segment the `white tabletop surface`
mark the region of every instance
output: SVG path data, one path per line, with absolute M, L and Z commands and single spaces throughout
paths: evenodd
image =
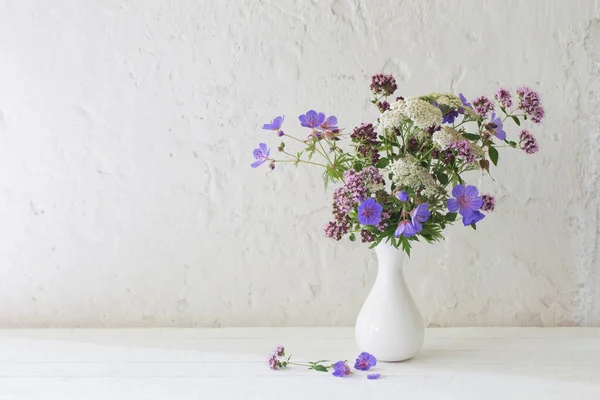
M 486 399 L 600 399 L 600 328 L 428 328 L 424 347 L 415 359 L 401 363 L 380 363 L 371 371 L 382 374 L 380 380 L 366 380 L 366 373 L 357 373 L 345 378 L 336 378 L 327 373 L 311 371 L 298 367 L 277 371 L 268 370 L 265 360 L 268 354 L 277 344 L 284 344 L 296 361 L 336 360 L 347 359 L 351 365 L 358 352 L 351 328 L 239 328 L 233 329 L 15 330 L 0 330 L 0 399 L 283 399 Z

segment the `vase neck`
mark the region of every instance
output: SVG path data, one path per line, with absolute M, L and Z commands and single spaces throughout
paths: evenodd
M 395 274 L 402 273 L 402 269 L 404 258 L 404 252 L 400 249 L 395 248 L 388 243 L 381 243 L 374 248 L 378 259 L 378 276 L 380 275 Z

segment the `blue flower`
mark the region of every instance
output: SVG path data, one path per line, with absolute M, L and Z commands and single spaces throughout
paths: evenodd
M 363 225 L 378 225 L 381 221 L 381 216 L 383 207 L 372 198 L 368 198 L 358 206 L 358 218 L 359 222 Z
M 462 103 L 465 107 L 473 108 L 471 103 L 468 103 L 466 98 L 465 97 L 462 93 L 459 93 L 459 97 Z
M 443 116 L 443 120 L 442 123 L 446 123 L 450 124 L 454 123 L 456 116 L 457 118 L 459 114 L 458 110 L 450 110 Z
M 338 124 L 337 118 L 334 116 L 329 116 L 326 120 L 326 121 L 321 124 L 320 127 L 324 130 L 331 130 L 338 129 L 337 122 Z
M 409 197 L 407 192 L 405 191 L 401 191 L 395 195 L 401 202 L 407 202 Z
M 313 110 L 309 110 L 307 113 L 299 116 L 299 119 L 301 123 L 301 126 L 311 128 L 316 128 L 325 122 L 325 113 L 318 113 Z
M 407 238 L 411 237 L 416 235 L 417 231 L 416 227 L 413 224 L 413 223 L 408 220 L 402 220 L 399 224 L 394 234 L 395 237 L 398 237 L 403 236 Z
M 497 138 L 501 140 L 505 140 L 506 136 L 506 132 L 503 129 L 503 125 L 502 121 L 500 117 L 496 117 L 495 113 L 493 112 L 491 116 L 491 120 L 492 128 L 494 128 L 495 129 L 494 134 Z
M 468 226 L 474 224 L 483 219 L 485 215 L 479 211 L 483 203 L 482 198 L 478 196 L 478 191 L 476 187 L 471 185 L 466 186 L 458 185 L 453 188 L 452 193 L 454 198 L 450 198 L 447 202 L 448 210 L 453 213 L 458 211 L 463 218 L 462 219 L 464 226 Z
M 351 372 L 350 368 L 346 362 L 344 361 L 337 361 L 333 366 L 334 371 L 331 375 L 338 377 L 343 377 L 348 375 L 352 373 Z
M 279 116 L 275 118 L 274 118 L 272 122 L 267 124 L 263 125 L 262 129 L 267 130 L 279 131 L 284 120 L 284 116 Z
M 366 371 L 375 366 L 377 362 L 375 357 L 372 355 L 366 352 L 362 352 L 357 358 L 355 363 L 354 368 L 358 370 Z
M 266 144 L 264 143 L 260 143 L 258 148 L 253 151 L 253 154 L 256 160 L 255 162 L 251 164 L 251 168 L 256 168 L 261 165 L 266 161 L 268 160 L 270 153 L 270 149 L 268 149 Z
M 415 228 L 417 234 L 422 231 L 422 224 L 427 221 L 431 214 L 428 208 L 428 203 L 424 203 L 417 206 L 410 214 L 412 219 L 412 223 Z
M 367 379 L 372 380 L 379 379 L 381 375 L 378 373 L 374 374 L 371 374 L 367 375 Z

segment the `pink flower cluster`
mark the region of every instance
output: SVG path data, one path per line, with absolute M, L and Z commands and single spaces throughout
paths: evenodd
M 533 154 L 537 153 L 539 149 L 537 141 L 533 135 L 529 131 L 525 129 L 521 131 L 519 136 L 520 140 L 520 145 L 523 150 L 528 154 Z
M 499 88 L 496 93 L 495 95 L 495 99 L 506 109 L 510 108 L 512 105 L 512 97 L 509 91 L 503 88 Z
M 385 75 L 380 73 L 373 76 L 372 79 L 371 86 L 370 86 L 373 93 L 378 94 L 382 93 L 386 96 L 392 95 L 397 89 L 397 85 L 395 79 L 392 75 Z
M 462 140 L 457 142 L 452 143 L 451 147 L 455 149 L 458 153 L 458 157 L 465 162 L 470 164 L 475 162 L 476 156 L 471 147 L 470 142 L 466 140 Z
M 481 210 L 489 212 L 494 211 L 495 207 L 495 197 L 489 194 L 485 194 L 481 196 L 482 200 L 482 203 Z
M 473 101 L 473 108 L 475 112 L 479 115 L 484 118 L 486 118 L 488 113 L 494 110 L 494 105 L 492 101 L 486 97 L 484 96 L 480 96 Z
M 325 227 L 325 235 L 336 240 L 341 240 L 342 237 L 350 231 L 351 227 L 350 218 L 348 214 L 358 204 L 368 197 L 368 186 L 373 185 L 381 185 L 385 183 L 384 179 L 377 168 L 372 165 L 359 172 L 351 169 L 344 173 L 344 185 L 334 191 L 333 200 L 333 208 L 334 220 L 327 223 Z M 385 211 L 382 214 L 382 221 L 386 214 L 388 219 L 390 214 Z M 362 233 L 360 237 L 364 238 Z M 383 222 L 379 224 L 381 226 Z
M 523 110 L 529 117 L 532 121 L 536 123 L 540 123 L 544 116 L 545 112 L 542 106 L 539 94 L 535 91 L 527 87 L 524 86 L 517 89 L 517 93 L 519 97 L 519 109 Z

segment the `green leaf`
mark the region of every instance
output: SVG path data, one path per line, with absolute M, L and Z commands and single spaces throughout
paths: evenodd
M 441 184 L 445 186 L 446 185 L 448 184 L 449 180 L 448 176 L 442 172 L 440 171 L 436 173 L 436 176 Z
M 406 238 L 402 238 L 401 241 L 402 246 L 404 251 L 407 253 L 408 257 L 410 257 L 410 254 L 411 246 L 409 242 Z
M 473 230 L 474 230 L 478 229 L 476 228 L 476 224 L 472 224 L 470 225 Z
M 350 242 L 351 241 L 355 241 L 356 239 L 356 237 L 354 233 L 351 233 L 349 237 Z
M 381 158 L 377 164 L 376 163 L 376 167 L 379 169 L 382 169 L 388 166 L 389 164 L 389 159 L 385 158 Z
M 517 126 L 520 126 L 520 122 L 518 118 L 516 116 L 512 116 L 513 121 L 515 122 Z
M 491 161 L 492 161 L 495 166 L 497 166 L 498 159 L 499 155 L 497 149 L 494 147 L 490 146 L 489 149 L 488 153 Z
M 463 136 L 468 139 L 471 140 L 478 141 L 480 138 L 480 136 L 475 134 L 465 133 L 463 133 Z
M 323 372 L 327 372 L 328 370 L 325 366 L 321 365 L 316 365 L 314 369 L 317 371 Z
M 449 222 L 452 222 L 456 220 L 457 213 L 449 213 L 445 215 L 445 220 Z
M 501 111 L 505 114 L 507 114 L 505 108 L 504 107 L 500 107 Z

